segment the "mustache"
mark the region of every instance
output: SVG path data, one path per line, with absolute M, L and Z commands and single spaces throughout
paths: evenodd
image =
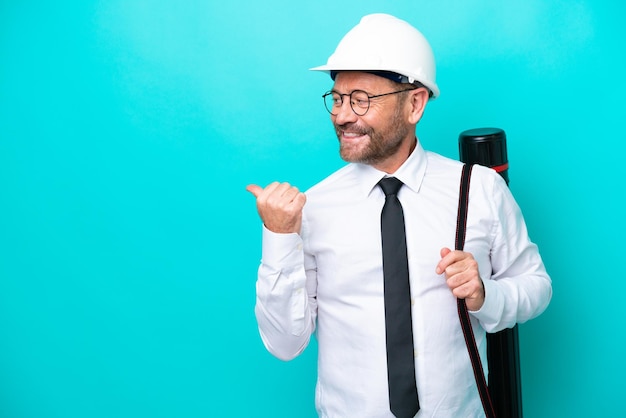
M 370 128 L 361 126 L 357 123 L 351 122 L 352 123 L 340 124 L 334 124 L 335 130 L 338 135 L 342 132 L 347 132 L 356 133 L 360 135 L 371 135 L 374 131 Z

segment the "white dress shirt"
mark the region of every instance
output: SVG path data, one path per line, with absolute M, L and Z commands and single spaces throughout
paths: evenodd
M 291 360 L 305 349 L 314 331 L 318 341 L 318 379 L 316 389 L 316 407 L 321 417 L 340 418 L 393 417 L 389 409 L 386 361 L 383 280 L 380 217 L 385 198 L 377 182 L 387 174 L 363 164 L 348 164 L 306 192 L 307 202 L 304 208 L 301 234 L 276 234 L 264 228 L 262 260 L 258 275 L 256 313 L 261 337 L 268 350 L 280 359 Z M 405 183 L 398 195 L 404 210 L 410 276 L 416 379 L 421 409 L 416 417 L 484 417 L 457 312 L 456 300 L 446 284 L 444 276 L 435 273 L 442 247 L 454 248 L 461 163 L 423 150 L 419 142 L 410 157 L 393 175 Z M 493 170 L 477 165 L 472 172 L 465 250 L 472 253 L 478 263 L 486 294 L 485 303 L 479 311 L 470 313 L 483 367 L 487 368 L 485 331 L 494 332 L 528 320 L 540 314 L 547 306 L 551 297 L 551 283 L 536 247 L 529 239 L 521 212 L 503 179 Z

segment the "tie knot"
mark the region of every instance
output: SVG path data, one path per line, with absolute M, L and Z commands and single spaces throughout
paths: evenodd
M 403 184 L 400 180 L 394 177 L 388 177 L 381 179 L 378 183 L 382 189 L 386 197 L 392 195 L 396 195 Z

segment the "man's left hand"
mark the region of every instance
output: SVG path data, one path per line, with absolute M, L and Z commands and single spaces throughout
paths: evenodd
M 444 248 L 440 250 L 441 259 L 436 268 L 436 273 L 440 275 L 445 273 L 446 281 L 448 286 L 456 298 L 465 299 L 468 310 L 473 311 L 477 311 L 483 306 L 485 295 L 484 286 L 479 274 L 478 264 L 471 253 L 460 251 L 453 251 L 448 248 Z

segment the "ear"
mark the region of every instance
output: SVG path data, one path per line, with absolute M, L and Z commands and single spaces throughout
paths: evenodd
M 424 112 L 427 103 L 429 98 L 429 94 L 426 88 L 423 87 L 410 92 L 408 103 L 410 107 L 409 121 L 413 124 L 417 124 L 421 118 Z

